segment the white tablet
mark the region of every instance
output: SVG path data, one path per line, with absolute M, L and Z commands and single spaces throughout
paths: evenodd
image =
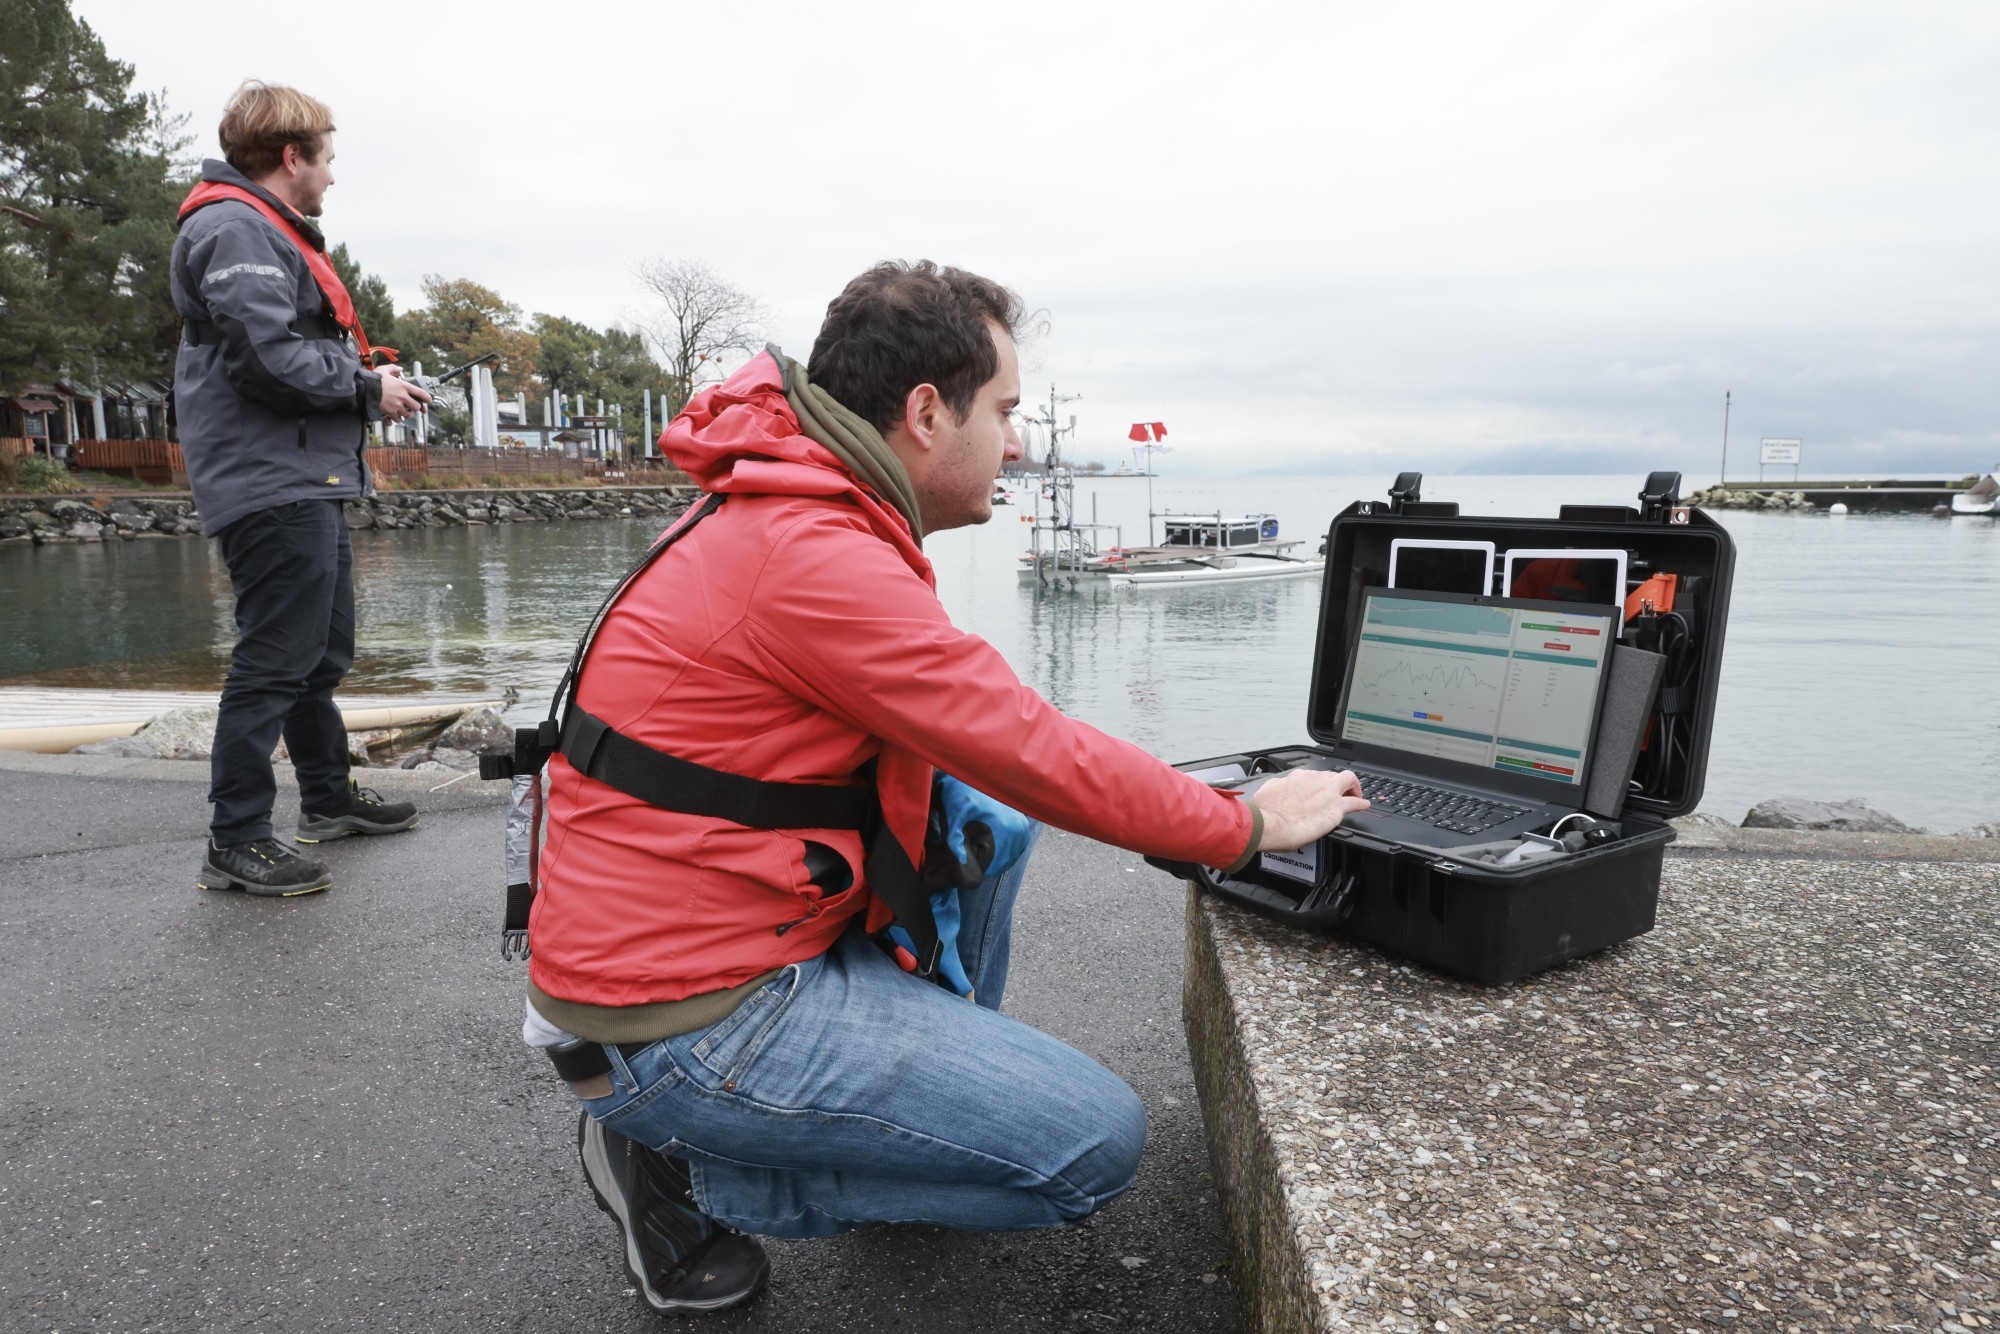
M 1496 548 L 1492 541 L 1441 540 L 1397 538 L 1391 541 L 1388 587 L 1428 591 L 1491 595 Z
M 1617 606 L 1622 614 L 1625 600 L 1627 553 L 1624 549 L 1570 548 L 1546 549 L 1516 548 L 1505 552 L 1503 596 Z

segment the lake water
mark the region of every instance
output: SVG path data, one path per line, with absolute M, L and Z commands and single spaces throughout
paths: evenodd
M 2000 815 L 2000 522 L 1984 518 L 1724 513 L 1739 555 L 1704 810 L 1735 820 L 1765 796 L 1859 797 L 1912 823 L 1947 832 Z M 1304 740 L 1319 580 L 1157 589 L 1050 592 L 1017 583 L 1016 560 L 1028 543 L 1025 507 L 929 541 L 943 599 L 958 623 L 989 638 L 1028 681 L 1064 710 L 1172 760 Z M 521 691 L 517 717 L 541 709 L 584 619 L 654 533 L 651 523 L 587 522 L 355 534 L 362 651 L 347 686 L 358 693 Z M 219 686 L 231 641 L 229 586 L 209 542 L 170 540 L 0 551 L 0 681 L 192 688 Z M 1312 550 L 1333 516 L 1356 497 L 1383 498 L 1388 477 L 1177 479 L 1153 480 L 1155 510 L 1271 512 Z M 1560 503 L 1633 503 L 1638 477 L 1464 477 L 1428 478 L 1425 499 L 1458 501 L 1464 513 L 1552 516 Z M 1141 478 L 1079 482 L 1078 515 L 1121 525 L 1128 545 L 1145 540 L 1148 483 Z

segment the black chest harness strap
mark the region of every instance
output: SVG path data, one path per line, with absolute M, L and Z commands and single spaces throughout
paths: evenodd
M 933 977 L 941 951 L 927 890 L 916 866 L 883 821 L 872 762 L 856 775 L 862 782 L 837 786 L 766 781 L 711 768 L 658 750 L 617 731 L 578 705 L 575 696 L 583 666 L 602 618 L 632 582 L 666 550 L 722 505 L 725 496 L 708 494 L 624 575 L 587 624 L 552 698 L 549 716 L 536 728 L 516 729 L 514 754 L 481 756 L 482 778 L 539 776 L 552 754 L 560 753 L 580 774 L 657 808 L 767 830 L 853 830 L 862 834 L 866 885 L 887 905 L 915 945 L 918 975 Z M 528 876 L 511 874 L 503 930 L 503 958 L 528 955 L 526 930 L 537 883 L 530 856 Z

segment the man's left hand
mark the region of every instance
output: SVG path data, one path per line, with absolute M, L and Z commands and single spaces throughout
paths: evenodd
M 948 774 L 938 775 L 933 814 L 951 863 L 950 867 L 934 867 L 935 850 L 926 857 L 926 871 L 945 871 L 959 887 L 968 888 L 1012 868 L 1025 852 L 1034 821 Z

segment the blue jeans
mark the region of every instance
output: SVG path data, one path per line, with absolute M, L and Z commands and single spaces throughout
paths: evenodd
M 856 924 L 822 956 L 791 966 L 710 1028 L 652 1044 L 629 1058 L 611 1047 L 613 1093 L 583 1105 L 609 1128 L 690 1163 L 697 1200 L 709 1214 L 742 1231 L 778 1237 L 820 1237 L 875 1222 L 919 1222 L 971 1230 L 1012 1230 L 1050 1226 L 1087 1216 L 1130 1187 L 1146 1127 L 1140 1099 L 1117 1076 L 1070 1046 L 998 1012 L 1007 974 L 1012 910 L 1030 856 L 963 896 L 960 952 L 977 997 L 975 1003 L 902 971 Z

